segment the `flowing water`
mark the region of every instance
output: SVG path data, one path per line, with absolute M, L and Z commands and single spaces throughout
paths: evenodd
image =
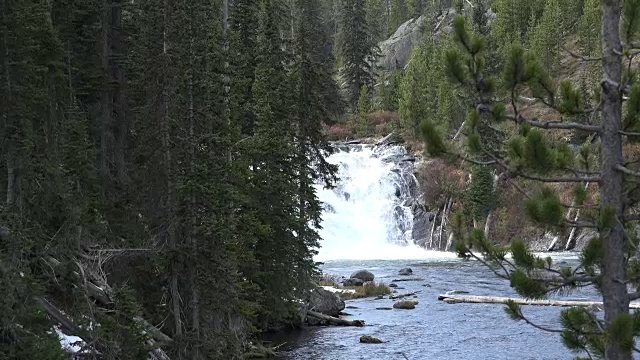
M 411 188 L 402 182 L 412 180 L 394 170 L 394 164 L 384 160 L 390 156 L 402 156 L 405 150 L 400 147 L 390 147 L 383 149 L 365 146 L 359 146 L 331 155 L 328 160 L 340 166 L 340 185 L 334 190 L 319 189 L 319 197 L 325 204 L 321 249 L 316 259 L 324 262 L 321 269 L 328 274 L 349 277 L 355 270 L 366 269 L 374 273 L 377 281 L 388 283 L 398 278 L 398 270 L 409 265 L 418 281 L 398 282 L 397 292 L 402 293 L 418 291 L 416 299 L 420 302 L 414 310 L 376 310 L 380 307 L 392 307 L 393 300 L 360 299 L 347 301 L 348 319 L 360 319 L 366 321 L 366 327 L 312 327 L 285 334 L 281 333 L 271 340 L 277 343 L 284 343 L 282 359 L 292 360 L 421 359 L 570 359 L 576 356 L 563 347 L 558 334 L 542 332 L 524 323 L 509 320 L 502 305 L 486 304 L 445 304 L 437 300 L 437 295 L 454 290 L 463 290 L 475 295 L 517 296 L 507 283 L 476 262 L 465 262 L 448 253 L 425 250 L 414 245 L 411 238 L 411 212 L 404 207 L 405 199 L 397 193 L 399 188 Z M 525 314 L 541 325 L 558 328 L 560 307 L 525 307 Z M 571 299 L 595 299 L 597 294 L 591 289 L 585 289 L 571 295 Z M 371 335 L 384 340 L 383 344 L 361 344 L 358 339 L 363 335 Z M 576 263 L 575 254 L 556 254 L 556 263 Z

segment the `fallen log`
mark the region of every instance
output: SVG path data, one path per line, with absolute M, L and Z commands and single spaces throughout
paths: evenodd
M 312 311 L 307 311 L 307 316 L 313 317 L 317 319 L 322 320 L 335 325 L 348 326 L 355 326 L 360 327 L 364 326 L 364 320 L 350 320 L 342 319 L 327 315 L 318 312 Z
M 459 303 L 477 303 L 500 304 L 505 304 L 509 301 L 512 301 L 520 305 L 545 306 L 572 307 L 603 307 L 603 302 L 564 300 L 538 299 L 508 298 L 508 297 L 481 296 L 461 295 L 439 295 L 437 300 L 452 304 Z M 629 305 L 630 308 L 636 309 L 640 309 L 640 303 L 634 302 Z

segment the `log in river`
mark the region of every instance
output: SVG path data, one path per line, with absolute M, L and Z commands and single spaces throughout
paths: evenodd
M 549 306 L 553 306 L 568 307 L 572 306 L 581 307 L 591 307 L 593 306 L 602 307 L 602 302 L 585 301 L 565 300 L 535 299 L 510 298 L 506 297 L 483 296 L 461 295 L 439 295 L 438 300 L 450 303 L 483 303 L 504 304 L 508 301 L 512 301 L 520 305 Z M 632 302 L 629 308 L 636 309 L 640 309 L 640 302 Z

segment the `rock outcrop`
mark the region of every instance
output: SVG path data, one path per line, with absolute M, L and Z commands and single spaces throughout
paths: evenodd
M 340 312 L 345 309 L 345 303 L 337 294 L 327 290 L 320 288 L 316 288 L 311 294 L 308 309 L 317 312 L 327 315 L 334 316 L 339 316 Z
M 404 68 L 408 63 L 410 59 L 413 48 L 421 43 L 424 37 L 423 36 L 422 26 L 425 22 L 426 17 L 422 16 L 417 19 L 411 19 L 401 25 L 393 35 L 388 39 L 380 43 L 379 46 L 382 55 L 379 61 L 379 66 L 386 70 L 392 70 L 396 68 Z

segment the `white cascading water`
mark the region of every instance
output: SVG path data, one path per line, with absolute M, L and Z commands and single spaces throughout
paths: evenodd
M 327 158 L 329 162 L 339 166 L 339 181 L 335 189 L 325 189 L 317 184 L 318 195 L 325 208 L 320 234 L 322 238 L 319 253 L 315 258 L 316 261 L 338 260 L 380 260 L 403 259 L 425 259 L 433 256 L 434 252 L 428 251 L 414 244 L 412 237 L 413 217 L 410 207 L 405 205 L 402 196 L 398 196 L 401 191 L 406 195 L 407 185 L 399 171 L 393 161 L 388 161 L 390 157 L 407 155 L 405 149 L 400 146 L 375 147 L 370 145 L 352 145 L 347 149 L 338 150 Z

